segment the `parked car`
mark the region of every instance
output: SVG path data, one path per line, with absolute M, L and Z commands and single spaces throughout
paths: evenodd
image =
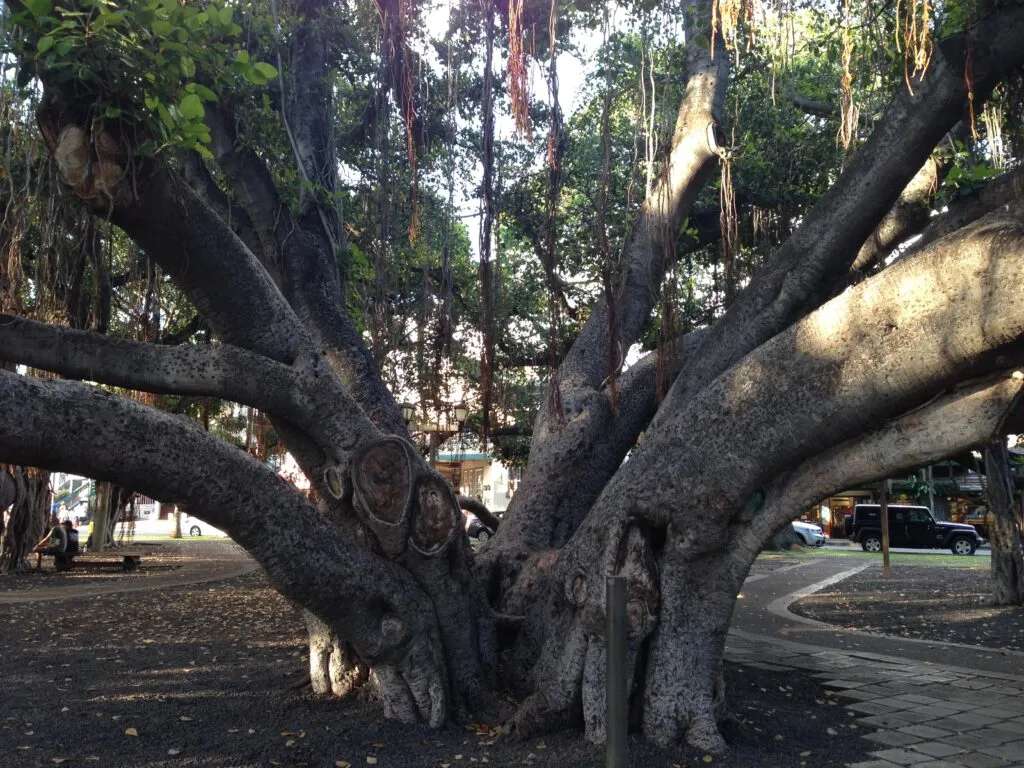
M 467 513 L 466 518 L 465 525 L 467 533 L 471 538 L 475 538 L 480 542 L 487 542 L 495 532 L 484 524 L 481 520 L 471 513 Z
M 137 520 L 131 523 L 125 522 L 118 524 L 114 532 L 115 537 L 123 536 L 131 531 L 136 539 L 151 537 L 163 538 L 172 535 L 175 524 L 173 516 L 163 519 L 149 519 Z M 217 536 L 224 537 L 228 534 L 184 513 L 181 517 L 181 532 L 183 536 Z
M 181 528 L 182 534 L 194 537 L 203 536 L 211 536 L 226 537 L 227 534 L 203 521 L 186 514 L 181 517 Z M 173 519 L 171 523 L 173 529 Z
M 793 530 L 806 546 L 820 547 L 825 545 L 826 538 L 821 527 L 815 524 L 809 523 L 802 521 L 794 521 L 791 524 Z
M 906 505 L 888 505 L 890 546 L 897 547 L 939 549 L 950 549 L 954 555 L 973 555 L 982 540 L 971 525 L 936 521 L 927 507 Z M 876 504 L 857 504 L 854 509 L 851 538 L 869 552 L 880 552 L 882 547 L 881 524 L 881 506 Z

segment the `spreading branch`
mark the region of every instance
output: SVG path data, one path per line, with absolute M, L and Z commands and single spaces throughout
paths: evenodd
M 446 707 L 446 677 L 432 604 L 407 570 L 374 554 L 352 534 L 334 525 L 305 497 L 273 471 L 236 448 L 213 438 L 189 420 L 149 409 L 127 399 L 76 382 L 35 379 L 0 370 L 0 462 L 23 461 L 31 465 L 80 474 L 138 490 L 152 497 L 187 505 L 197 517 L 226 531 L 263 566 L 273 587 L 316 614 L 354 647 L 362 660 L 404 680 L 422 717 L 433 724 L 444 722 Z M 301 561 L 309 567 L 294 568 Z
M 210 396 L 249 405 L 283 420 L 314 438 L 324 453 L 340 460 L 340 451 L 352 448 L 374 432 L 360 409 L 325 371 L 316 370 L 324 365 L 317 354 L 302 355 L 294 365 L 285 365 L 232 345 L 171 346 L 131 341 L 84 331 L 73 330 L 8 315 L 0 315 L 0 348 L 4 359 L 74 378 L 160 394 Z
M 935 462 L 984 444 L 998 432 L 1004 419 L 1016 407 L 1024 385 L 1024 378 L 1018 373 L 965 387 L 898 418 L 879 428 L 836 446 L 802 463 L 792 472 L 781 476 L 752 520 L 736 537 L 736 558 L 751 562 L 767 540 L 781 527 L 830 494 L 843 488 L 858 486 L 899 472 Z
M 921 238 L 907 251 L 908 255 L 924 248 L 940 238 L 976 220 L 994 210 L 1024 196 L 1024 169 L 1018 169 L 999 176 L 993 179 L 974 192 L 957 198 L 949 203 L 945 212 L 933 218 L 928 225 L 921 233 Z
M 900 89 L 866 143 L 856 152 L 837 181 L 807 215 L 793 236 L 774 253 L 764 268 L 739 295 L 725 315 L 712 327 L 709 342 L 671 389 L 656 421 L 681 408 L 721 373 L 814 308 L 827 296 L 830 283 L 849 269 L 861 244 L 865 242 L 942 138 L 961 117 L 969 94 L 963 76 L 966 51 L 973 51 L 974 99 L 984 98 L 1001 78 L 1024 62 L 1024 47 L 1018 43 L 1024 34 L 1024 6 L 1005 7 L 978 23 L 968 34 L 952 37 L 937 45 L 928 69 L 912 91 Z

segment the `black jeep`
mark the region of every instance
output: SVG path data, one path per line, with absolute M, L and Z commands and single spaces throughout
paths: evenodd
M 954 523 L 935 521 L 927 507 L 890 504 L 888 508 L 890 545 L 894 547 L 942 549 L 949 548 L 954 555 L 973 555 L 981 541 L 973 526 Z M 848 526 L 850 539 L 860 543 L 866 552 L 880 552 L 882 547 L 881 524 L 881 506 L 876 504 L 857 504 Z

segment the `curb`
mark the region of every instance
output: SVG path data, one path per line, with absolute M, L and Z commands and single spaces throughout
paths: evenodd
M 790 610 L 790 606 L 797 601 L 811 595 L 848 578 L 872 566 L 873 562 L 850 569 L 771 601 L 765 608 L 770 613 L 786 620 L 810 626 L 816 629 L 843 633 L 848 635 L 876 639 L 894 640 L 903 643 L 950 648 L 968 649 L 973 651 L 1024 658 L 1024 651 L 1019 651 L 960 643 L 895 636 L 883 633 L 859 631 L 838 626 L 798 615 Z M 849 655 L 877 660 L 892 661 L 900 657 L 881 656 L 876 654 L 841 651 Z M 994 673 L 989 673 L 979 670 L 968 670 L 979 676 L 996 677 L 1018 681 L 1024 681 L 1024 676 L 1008 676 L 1000 677 Z M 949 669 L 967 672 L 967 668 L 943 667 Z M 767 639 L 773 636 L 756 635 Z

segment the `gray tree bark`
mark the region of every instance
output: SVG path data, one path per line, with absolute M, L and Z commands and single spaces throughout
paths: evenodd
M 989 538 L 992 549 L 991 558 L 992 603 L 999 606 L 1024 605 L 1024 543 L 1022 539 L 1022 520 L 1013 496 L 1013 480 L 1005 437 L 999 435 L 985 447 L 985 470 L 990 517 Z

